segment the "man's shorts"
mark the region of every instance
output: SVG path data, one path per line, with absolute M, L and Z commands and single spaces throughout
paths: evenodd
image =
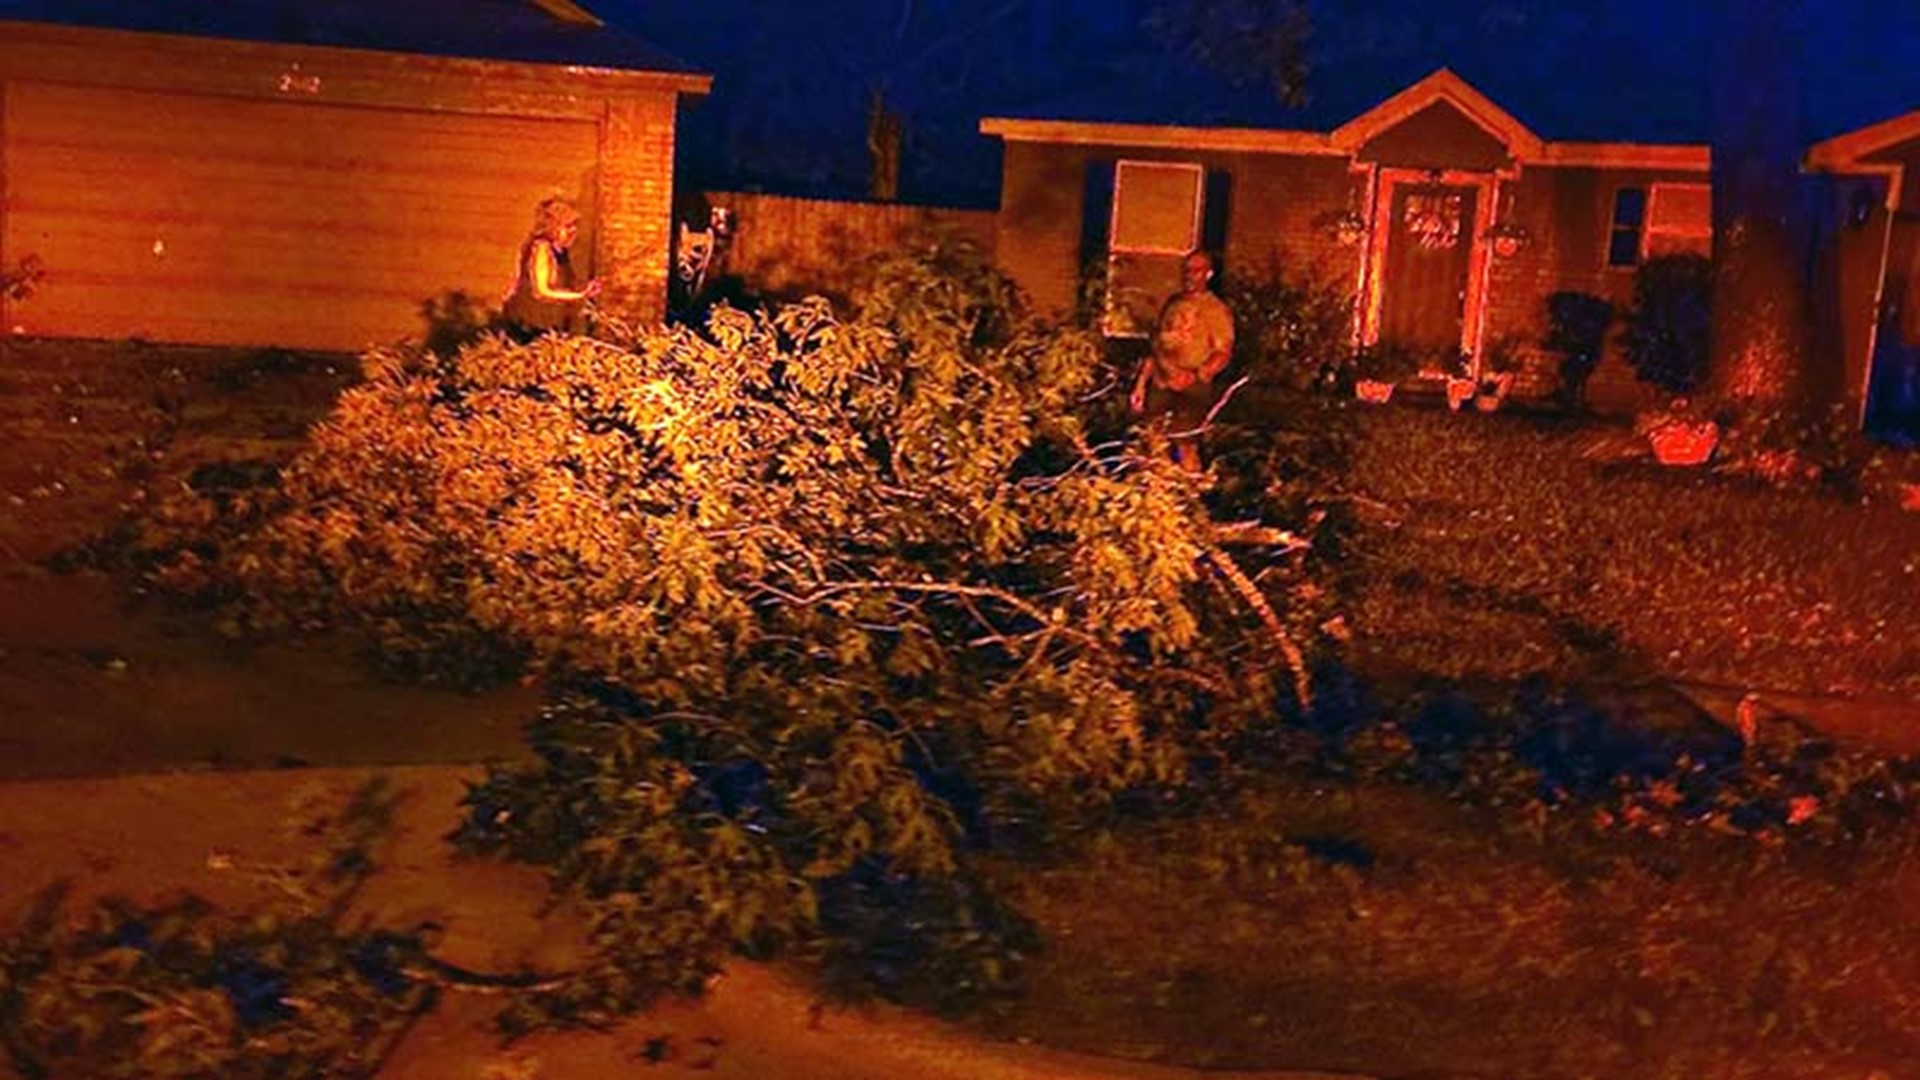
M 1150 382 L 1147 391 L 1144 413 L 1150 418 L 1167 417 L 1167 431 L 1174 436 L 1194 436 L 1205 423 L 1213 404 L 1212 385 L 1205 381 L 1196 381 L 1192 386 L 1180 391 L 1169 390 Z

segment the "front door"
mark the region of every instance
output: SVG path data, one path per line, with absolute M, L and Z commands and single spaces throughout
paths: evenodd
M 1894 220 L 1869 381 L 1866 409 L 1866 428 L 1877 435 L 1920 438 L 1920 218 L 1902 212 Z
M 1412 349 L 1426 359 L 1443 364 L 1461 352 L 1469 292 L 1469 271 L 1476 234 L 1477 188 L 1470 185 L 1421 183 L 1393 185 L 1391 189 L 1384 260 L 1382 266 L 1378 340 L 1383 344 Z

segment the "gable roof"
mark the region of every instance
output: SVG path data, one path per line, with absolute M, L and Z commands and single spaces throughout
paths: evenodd
M 1822 141 L 1809 148 L 1804 160 L 1804 167 L 1810 170 L 1848 174 L 1880 175 L 1888 181 L 1883 203 L 1891 210 L 1902 205 L 1909 166 L 1886 152 L 1920 143 L 1920 109 Z
M 1522 123 L 1447 68 L 1443 67 L 1337 128 L 1330 136 L 1331 143 L 1345 150 L 1353 150 L 1435 104 L 1448 104 L 1506 147 L 1514 157 L 1525 160 L 1539 159 L 1543 141 Z
M 1846 171 L 1857 168 L 1870 172 L 1886 163 L 1872 160 L 1876 155 L 1906 143 L 1920 141 L 1920 109 L 1821 141 L 1811 147 L 1806 155 L 1808 167 L 1834 171 Z
M 1568 166 L 1622 166 L 1704 171 L 1710 166 L 1705 144 L 1618 142 L 1548 141 L 1450 69 L 1441 68 L 1325 133 L 1292 129 L 1140 124 L 1009 117 L 987 118 L 980 123 L 980 132 L 1012 141 L 1050 142 L 1337 156 L 1351 156 L 1372 140 L 1435 105 L 1449 107 L 1505 147 L 1516 163 Z
M 575 66 L 684 75 L 694 79 L 682 89 L 704 93 L 707 81 L 693 67 L 644 41 L 607 25 L 571 0 L 135 0 L 0 0 L 0 19 L 269 43 L 335 47 L 461 58 Z

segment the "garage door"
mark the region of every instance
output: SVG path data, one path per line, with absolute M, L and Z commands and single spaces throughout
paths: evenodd
M 9 262 L 38 254 L 47 273 L 32 299 L 8 306 L 8 329 L 38 335 L 351 350 L 423 332 L 422 304 L 458 291 L 497 304 L 537 200 L 558 192 L 592 207 L 598 132 L 592 122 L 461 115 L 11 82 L 4 92 L 4 251 Z M 578 243 L 582 271 L 594 241 L 589 232 Z

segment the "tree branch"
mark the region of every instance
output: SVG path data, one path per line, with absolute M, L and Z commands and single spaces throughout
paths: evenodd
M 1260 590 L 1216 543 L 1202 543 L 1201 547 L 1208 559 L 1241 597 L 1256 612 L 1281 653 L 1293 677 L 1294 695 L 1303 712 L 1310 711 L 1312 704 L 1312 694 L 1309 674 L 1303 653 L 1293 640 Z

